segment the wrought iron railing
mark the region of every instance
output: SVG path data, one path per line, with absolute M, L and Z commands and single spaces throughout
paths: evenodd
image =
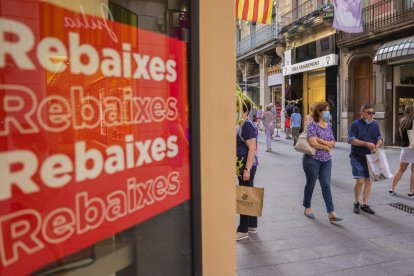
M 351 34 L 352 33 L 339 32 L 337 36 L 337 42 L 340 44 L 354 38 L 358 38 L 365 36 L 369 33 L 373 33 L 387 29 L 399 28 L 401 23 L 412 23 L 414 16 L 414 4 L 412 0 L 384 0 L 362 9 L 363 31 L 364 32 Z
M 319 9 L 323 4 L 326 4 L 331 3 L 331 0 L 307 0 L 297 7 L 293 9 L 287 13 L 281 16 L 281 19 L 284 26 L 287 26 L 303 17 L 304 17 Z
M 266 25 L 261 28 L 256 30 L 254 33 L 246 37 L 237 43 L 237 56 L 239 56 L 250 51 L 251 50 L 270 42 L 278 38 L 278 34 L 280 29 L 280 24 L 272 21 L 272 25 Z

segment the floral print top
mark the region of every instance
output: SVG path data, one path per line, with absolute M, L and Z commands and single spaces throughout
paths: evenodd
M 317 123 L 313 121 L 308 125 L 307 134 L 307 138 L 314 137 L 320 138 L 326 141 L 335 141 L 335 140 L 332 129 L 332 124 L 328 123 L 326 128 L 324 128 L 320 127 L 318 123 Z M 326 150 L 322 149 L 316 149 L 315 155 L 312 157 L 316 160 L 320 161 L 325 162 L 331 159 L 332 157 L 330 153 Z

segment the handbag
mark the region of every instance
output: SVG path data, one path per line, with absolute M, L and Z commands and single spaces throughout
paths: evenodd
M 393 175 L 391 172 L 387 158 L 384 150 L 380 149 L 373 154 L 368 154 L 366 155 L 369 174 L 372 181 L 379 181 L 389 179 L 393 177 Z
M 412 129 L 407 130 L 407 135 L 410 143 L 409 146 L 410 149 L 414 149 L 414 120 L 413 123 Z
M 294 147 L 295 150 L 302 153 L 309 155 L 314 155 L 316 151 L 316 149 L 312 147 L 309 143 L 307 139 L 307 127 L 306 125 L 304 132 L 300 135 L 296 144 Z
M 258 217 L 262 216 L 263 202 L 264 192 L 264 188 L 252 187 L 236 185 L 236 208 L 237 214 L 239 214 Z

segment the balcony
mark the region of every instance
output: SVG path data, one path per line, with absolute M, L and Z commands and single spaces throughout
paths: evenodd
M 317 26 L 323 23 L 325 19 L 332 19 L 333 12 L 333 7 L 331 4 L 332 0 L 307 0 L 297 7 L 285 14 L 281 16 L 281 21 L 283 26 L 281 32 L 285 36 L 294 35 L 305 31 L 314 26 Z M 328 10 L 331 14 L 331 16 L 328 15 Z
M 253 34 L 243 39 L 237 43 L 237 56 L 240 56 L 250 51 L 277 39 L 280 28 L 280 24 L 273 21 L 271 25 L 266 25 L 261 28 L 256 30 Z
M 384 0 L 362 9 L 363 32 L 354 34 L 342 32 L 337 33 L 337 43 L 339 47 L 355 46 L 383 38 L 390 35 L 390 33 L 397 31 L 408 35 L 414 33 L 414 3 L 410 0 Z
M 325 1 L 315 0 L 308 0 L 299 6 L 285 14 L 281 16 L 282 21 L 284 26 L 287 26 L 301 18 L 306 16 L 317 10 Z

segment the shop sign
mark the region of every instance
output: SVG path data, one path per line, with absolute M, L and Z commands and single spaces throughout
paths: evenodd
M 283 75 L 285 76 L 298 73 L 303 72 L 309 71 L 321 68 L 337 65 L 338 63 L 338 58 L 336 54 L 331 54 L 329 55 L 328 55 L 317 58 L 303 62 L 289 65 L 286 65 L 283 69 Z
M 2 275 L 26 275 L 53 261 L 68 255 L 150 218 L 190 198 L 189 169 L 187 67 L 185 42 L 105 19 L 109 11 L 106 5 L 101 6 L 102 16 L 92 16 L 67 10 L 45 3 L 30 1 L 32 8 L 12 9 L 16 14 L 1 15 L 0 20 L 0 215 L 0 270 Z

